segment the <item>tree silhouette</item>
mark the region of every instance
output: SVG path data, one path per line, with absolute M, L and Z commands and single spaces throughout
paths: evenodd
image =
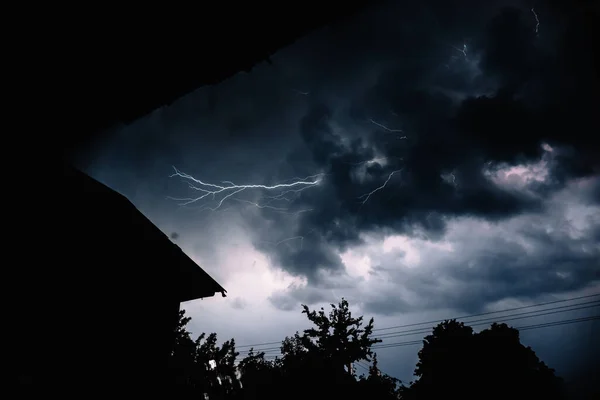
M 207 336 L 203 332 L 196 341 L 195 362 L 196 369 L 192 381 L 197 389 L 202 389 L 203 393 L 207 393 L 210 398 L 223 398 L 237 389 L 238 383 L 235 361 L 238 354 L 235 350 L 235 343 L 234 339 L 224 342 L 221 347 L 217 347 L 217 337 L 216 333 L 212 333 Z
M 307 329 L 300 335 L 297 331 L 294 336 L 285 338 L 281 347 L 282 358 L 280 362 L 282 385 L 297 387 L 297 394 L 313 398 L 352 397 L 357 388 L 357 382 L 351 367 L 352 363 L 361 360 L 369 361 L 372 354 L 371 346 L 381 340 L 372 338 L 373 318 L 363 327 L 363 317 L 354 318 L 350 312 L 348 302 L 344 299 L 337 305 L 331 304 L 331 311 L 327 314 L 323 308 L 318 311 L 311 311 L 306 305 L 302 305 L 303 312 L 314 326 Z
M 347 301 L 343 297 L 338 306 L 331 304 L 332 309 L 327 317 L 323 308 L 319 311 L 310 311 L 307 306 L 303 305 L 303 312 L 316 327 L 305 330 L 303 343 L 309 351 L 315 351 L 320 353 L 324 359 L 328 360 L 352 373 L 352 363 L 363 359 L 369 361 L 373 353 L 371 348 L 373 344 L 380 343 L 380 339 L 371 338 L 374 322 L 373 317 L 363 329 L 362 325 L 363 317 L 353 318 Z
M 185 316 L 185 311 L 181 309 L 175 331 L 175 341 L 170 362 L 170 370 L 177 398 L 200 398 L 206 394 L 212 399 L 226 398 L 238 389 L 237 371 L 235 365 L 235 361 L 238 354 L 235 350 L 235 341 L 232 339 L 223 343 L 221 347 L 217 346 L 217 336 L 214 332 L 207 336 L 204 332 L 194 341 L 186 327 L 191 318 Z
M 454 320 L 442 322 L 434 328 L 432 334 L 424 338 L 424 345 L 418 354 L 419 360 L 415 369 L 415 376 L 419 377 L 419 385 L 427 387 L 440 389 L 441 387 L 457 385 L 474 365 L 471 363 L 470 356 L 473 333 L 472 328 Z
M 180 398 L 191 396 L 191 392 L 193 388 L 192 378 L 196 372 L 195 360 L 196 346 L 195 342 L 191 338 L 186 326 L 192 318 L 185 316 L 185 310 L 180 310 L 174 334 L 174 344 L 169 362 L 169 370 L 170 376 L 176 395 Z
M 416 381 L 407 386 L 401 385 L 399 380 L 382 372 L 372 346 L 382 340 L 372 338 L 373 318 L 363 327 L 363 317 L 353 318 L 347 300 L 343 299 L 338 305 L 332 305 L 329 314 L 322 307 L 318 312 L 302 305 L 302 311 L 313 326 L 284 339 L 281 344 L 281 359 L 267 360 L 264 352 L 256 352 L 251 348 L 246 356 L 236 365 L 237 354 L 233 338 L 218 347 L 216 333 L 202 334 L 194 341 L 186 327 L 190 320 L 181 310 L 175 332 L 175 338 L 170 364 L 176 399 L 244 400 L 255 399 L 267 400 L 294 397 L 316 399 L 342 398 L 346 399 L 403 400 L 436 399 L 442 397 L 459 397 L 464 400 L 487 398 L 502 398 L 521 399 L 540 398 L 554 400 L 563 399 L 562 382 L 536 355 L 532 349 L 521 344 L 518 330 L 503 324 L 493 324 L 487 329 L 475 334 L 471 327 L 455 320 L 447 320 L 434 327 L 431 334 L 424 338 L 415 369 Z M 372 361 L 368 374 L 357 377 L 350 365 L 361 360 Z
M 409 399 L 428 399 L 443 396 L 459 396 L 464 399 L 477 399 L 485 397 L 521 399 L 529 398 L 562 399 L 561 382 L 545 364 L 539 360 L 531 348 L 523 346 L 520 342 L 518 330 L 509 327 L 505 324 L 495 324 L 479 333 L 473 333 L 472 328 L 454 320 L 441 322 L 425 339 L 423 347 L 419 352 L 419 360 L 414 373 L 419 378 L 408 390 L 404 391 L 403 398 Z
M 544 362 L 540 361 L 531 347 L 526 347 L 520 343 L 519 331 L 504 324 L 493 323 L 490 328 L 483 331 L 476 335 L 475 350 L 476 362 L 480 365 L 484 365 L 485 369 L 480 369 L 476 375 L 478 380 L 486 385 L 496 385 L 500 386 L 498 391 L 513 398 L 532 398 L 559 399 L 563 397 L 562 382 Z M 505 381 L 503 385 L 498 384 Z
M 280 398 L 281 394 L 279 391 L 282 381 L 280 360 L 271 361 L 265 360 L 265 352 L 254 353 L 254 349 L 252 347 L 245 358 L 239 363 L 238 368 L 240 375 L 241 388 L 243 389 L 243 398 L 248 399 L 261 399 Z
M 367 376 L 361 376 L 360 383 L 360 392 L 364 395 L 360 397 L 366 397 L 375 399 L 386 400 L 398 399 L 401 393 L 399 385 L 401 381 L 395 378 L 381 372 L 378 366 L 377 355 L 373 353 L 373 360 L 372 364 L 369 368 L 369 372 Z

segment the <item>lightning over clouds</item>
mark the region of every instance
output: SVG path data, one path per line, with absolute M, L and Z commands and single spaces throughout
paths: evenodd
M 467 50 L 467 44 L 463 44 L 462 48 L 455 47 L 453 46 L 454 49 L 459 52 L 463 54 L 464 58 L 464 59 L 468 61 Z
M 359 196 L 359 199 L 363 199 L 361 203 L 363 205 L 368 201 L 370 197 L 378 191 L 384 189 L 395 173 L 398 173 L 402 171 L 400 170 L 395 170 L 397 171 L 392 171 L 388 176 L 384 183 L 380 186 L 368 193 Z
M 230 199 L 252 205 L 258 208 L 283 212 L 290 212 L 287 208 L 276 207 L 268 204 L 278 200 L 293 201 L 285 195 L 293 194 L 297 196 L 304 190 L 318 185 L 323 178 L 323 174 L 314 175 L 303 178 L 295 178 L 284 182 L 271 185 L 257 184 L 252 184 L 238 185 L 228 181 L 224 181 L 219 184 L 205 182 L 196 178 L 173 167 L 176 172 L 169 177 L 179 177 L 186 181 L 190 189 L 195 192 L 199 192 L 199 196 L 186 198 L 180 198 L 168 197 L 173 200 L 180 201 L 180 205 L 186 206 L 195 203 L 207 200 L 213 200 L 214 206 L 204 205 L 205 209 L 216 211 L 222 206 L 224 202 Z M 268 196 L 263 198 L 269 203 L 263 204 L 233 197 L 234 196 L 246 190 L 255 190 L 263 192 L 272 192 L 277 193 L 273 196 Z M 306 212 L 310 210 L 298 210 L 293 213 Z
M 595 137 L 599 131 L 600 92 L 597 41 L 600 23 L 589 2 L 542 0 L 527 4 L 517 0 L 457 1 L 426 0 L 421 2 L 383 1 L 337 25 L 318 30 L 272 56 L 273 66 L 262 64 L 210 88 L 202 88 L 128 126 L 119 127 L 85 171 L 125 195 L 166 233 L 177 232 L 171 239 L 226 288 L 232 300 L 211 318 L 205 311 L 221 305 L 217 301 L 201 309 L 202 328 L 234 335 L 241 344 L 278 340 L 299 328 L 299 304 L 318 306 L 346 297 L 361 313 L 397 325 L 409 316 L 435 312 L 441 318 L 597 292 L 600 286 L 600 142 Z M 410 376 L 415 363 L 409 362 L 404 376 Z
M 406 235 L 424 235 L 431 240 L 442 240 L 447 234 L 448 224 L 455 218 L 479 218 L 497 223 L 526 214 L 543 212 L 548 206 L 544 197 L 561 189 L 574 179 L 586 179 L 597 171 L 598 163 L 580 139 L 581 129 L 569 138 L 559 129 L 574 115 L 598 125 L 576 108 L 555 113 L 554 104 L 570 92 L 561 92 L 555 80 L 565 71 L 551 70 L 550 57 L 556 57 L 570 45 L 557 43 L 553 56 L 531 33 L 529 16 L 532 10 L 500 6 L 484 25 L 462 34 L 475 39 L 454 49 L 481 74 L 474 79 L 469 69 L 458 75 L 452 71 L 435 69 L 439 65 L 431 61 L 431 54 L 442 49 L 433 44 L 428 51 L 421 45 L 412 47 L 410 40 L 402 41 L 402 51 L 390 44 L 391 51 L 401 54 L 397 63 L 389 63 L 379 70 L 378 78 L 353 98 L 348 106 L 313 104 L 300 123 L 300 132 L 305 142 L 308 156 L 330 174 L 327 184 L 322 190 L 302 199 L 314 212 L 301 218 L 293 232 L 315 230 L 320 241 L 312 247 L 305 242 L 302 263 L 308 275 L 319 269 L 344 270 L 335 254 L 363 244 L 365 235 L 390 231 Z M 488 175 L 489 165 L 502 165 L 513 170 L 508 181 L 500 181 Z M 298 271 L 299 262 L 287 253 L 275 253 L 280 264 L 291 271 Z M 402 123 L 403 130 L 374 117 L 391 108 Z M 398 142 L 391 142 L 376 131 L 399 133 L 410 130 L 411 135 Z M 539 178 L 524 178 L 531 163 L 542 163 L 544 169 L 530 172 Z M 358 120 L 365 117 L 376 129 L 359 132 Z M 572 281 L 582 286 L 594 274 Z M 457 90 L 463 90 L 465 100 L 455 101 Z M 551 158 L 546 157 L 548 145 L 556 150 Z M 576 97 L 571 100 L 581 104 L 584 100 Z M 529 179 L 516 186 L 516 179 Z M 574 154 L 582 155 L 581 159 L 572 158 Z
M 531 8 L 531 12 L 533 13 L 536 23 L 535 29 L 535 33 L 537 34 L 539 33 L 539 29 L 540 23 L 538 16 L 534 8 Z
M 523 214 L 544 212 L 546 198 L 575 179 L 591 177 L 598 166 L 580 128 L 566 138 L 561 130 L 568 124 L 581 127 L 590 117 L 573 105 L 556 110 L 556 102 L 568 96 L 573 104 L 586 104 L 567 86 L 556 85 L 557 77 L 570 73 L 584 81 L 575 64 L 551 63 L 570 47 L 568 42 L 547 43 L 540 40 L 537 8 L 525 9 L 498 4 L 482 13 L 475 2 L 470 9 L 472 23 L 462 23 L 458 35 L 450 27 L 422 31 L 410 21 L 416 11 L 409 6 L 390 5 L 358 18 L 366 26 L 373 26 L 369 18 L 381 19 L 369 33 L 354 29 L 338 33 L 349 40 L 362 34 L 359 48 L 334 45 L 339 66 L 328 60 L 331 76 L 311 65 L 319 60 L 302 59 L 306 71 L 321 71 L 297 76 L 299 82 L 310 82 L 315 91 L 296 90 L 293 82 L 281 86 L 303 97 L 296 127 L 288 127 L 290 144 L 280 152 L 281 161 L 248 184 L 236 183 L 246 178 L 224 176 L 227 181 L 204 181 L 176 169 L 173 176 L 188 184 L 189 196 L 170 196 L 184 206 L 199 204 L 202 210 L 219 210 L 225 204 L 251 207 L 257 210 L 250 217 L 255 247 L 269 255 L 277 266 L 297 276 L 307 277 L 309 284 L 318 285 L 324 271 L 342 275 L 345 267 L 340 256 L 346 250 L 364 244 L 366 236 L 389 232 L 441 240 L 447 235 L 448 225 L 454 218 L 477 218 L 497 223 Z M 448 61 L 448 44 L 450 36 L 466 38 L 459 46 L 450 46 L 458 59 L 452 68 L 437 68 Z M 448 10 L 433 5 L 427 12 L 431 20 L 441 19 Z M 360 51 L 371 55 L 345 69 L 344 63 Z M 286 53 L 276 56 L 279 68 L 286 69 Z M 325 41 L 310 50 L 330 54 Z M 284 181 L 281 176 L 311 175 Z M 347 71 L 348 77 L 335 76 L 337 71 Z M 536 24 L 530 28 L 532 13 Z M 526 170 L 535 164 L 538 169 Z
M 395 133 L 399 133 L 404 132 L 400 129 L 393 129 L 389 128 L 386 126 L 373 120 L 374 119 L 369 119 L 371 123 L 383 129 L 388 132 Z
M 197 226 L 195 250 L 205 259 L 226 245 L 206 232 L 221 231 L 225 238 L 236 225 L 252 249 L 268 257 L 270 267 L 302 280 L 302 284 L 271 297 L 284 305 L 323 300 L 333 291 L 352 297 L 369 310 L 390 314 L 445 305 L 462 309 L 480 307 L 514 296 L 525 298 L 584 288 L 598 277 L 598 266 L 591 261 L 599 249 L 591 238 L 598 238 L 600 222 L 591 217 L 599 202 L 600 145 L 590 137 L 599 130 L 597 58 L 588 38 L 600 37 L 593 15 L 568 2 L 536 1 L 535 8 L 508 0 L 451 2 L 431 1 L 419 2 L 384 2 L 330 30 L 318 31 L 273 56 L 273 67 L 261 66 L 210 89 L 201 89 L 132 127 L 117 152 L 111 152 L 104 164 L 117 170 L 128 161 L 135 172 L 111 173 L 117 187 L 129 187 L 131 197 L 142 191 L 159 194 L 151 203 L 149 194 L 142 199 L 163 218 L 186 219 L 186 233 L 174 222 L 169 228 L 188 240 Z M 186 206 L 205 211 L 233 210 L 235 215 L 207 227 L 186 215 Z M 560 199 L 568 199 L 576 207 L 562 207 Z M 511 286 L 521 273 L 527 280 Z M 170 164 L 179 166 L 169 180 Z M 544 226 L 560 221 L 561 228 Z

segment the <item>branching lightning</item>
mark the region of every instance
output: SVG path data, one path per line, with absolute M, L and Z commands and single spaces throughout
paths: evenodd
M 537 14 L 534 8 L 531 8 L 531 12 L 532 12 L 534 16 L 536 21 L 536 25 L 535 30 L 536 36 L 539 32 L 539 28 L 540 22 Z
M 294 240 L 299 240 L 300 242 L 300 250 L 304 249 L 303 248 L 303 246 L 304 236 L 296 236 L 288 238 L 287 238 L 274 243 L 275 247 L 276 247 L 284 243 Z
M 272 206 L 268 204 L 262 204 L 243 199 L 233 198 L 235 200 L 242 203 L 248 204 L 255 207 L 259 209 L 267 209 L 284 214 L 297 215 L 301 214 L 301 213 L 313 211 L 313 209 L 303 209 L 295 211 L 291 211 L 287 208 L 278 207 Z
M 294 201 L 285 195 L 292 193 L 298 196 L 300 192 L 309 188 L 317 186 L 322 180 L 325 174 L 320 174 L 309 176 L 302 178 L 296 178 L 286 181 L 288 183 L 279 183 L 274 185 L 252 184 L 239 185 L 229 181 L 224 181 L 219 184 L 205 182 L 196 178 L 173 167 L 175 171 L 170 177 L 178 177 L 187 182 L 189 188 L 200 193 L 198 197 L 182 198 L 178 198 L 168 197 L 172 200 L 178 201 L 183 206 L 209 199 L 217 202 L 215 207 L 204 206 L 201 208 L 213 211 L 220 209 L 224 202 L 229 199 L 235 200 L 262 208 L 270 209 L 275 211 L 293 214 L 310 211 L 311 210 L 290 211 L 286 209 L 269 205 L 274 200 Z M 258 190 L 264 192 L 276 192 L 274 196 L 264 197 L 262 198 L 271 200 L 263 204 L 233 197 L 233 196 L 247 190 Z M 222 196 L 218 201 L 217 196 Z
M 288 248 L 289 247 L 289 243 L 295 241 L 299 241 L 300 243 L 300 251 L 304 250 L 303 249 L 303 244 L 305 237 L 316 231 L 316 228 L 314 228 L 303 234 L 304 235 L 299 235 L 285 238 L 276 242 L 267 241 L 263 241 L 261 242 L 269 244 L 275 247 L 277 247 L 285 243 L 288 244 Z
M 394 175 L 403 170 L 399 169 L 401 170 L 396 170 L 391 172 L 383 184 L 370 192 L 362 195 L 357 198 L 359 199 L 363 199 L 363 200 L 360 205 L 364 205 L 369 199 L 372 195 L 381 190 L 384 189 Z
M 467 44 L 465 43 L 463 43 L 463 45 L 462 49 L 454 46 L 452 46 L 453 48 L 464 55 L 466 61 L 467 60 L 468 62 L 467 49 Z
M 304 236 L 299 235 L 297 236 L 289 237 L 281 240 L 277 242 L 263 241 L 261 242 L 271 245 L 275 247 L 277 247 L 285 243 L 288 243 L 294 241 L 299 241 L 300 245 L 300 250 L 302 251 L 303 250 L 303 246 Z
M 299 189 L 286 190 L 274 196 L 265 196 L 261 199 L 265 200 L 269 200 L 264 205 L 269 205 L 276 201 L 285 201 L 290 203 L 297 199 L 302 194 L 300 193 L 307 189 L 311 186 L 306 186 Z M 299 180 L 304 180 L 301 178 L 295 178 Z M 319 175 L 324 176 L 325 174 Z
M 386 131 L 392 133 L 403 133 L 403 130 L 399 129 L 392 129 L 372 119 L 369 119 L 369 121 L 373 124 Z M 402 137 L 399 138 L 401 139 L 405 139 L 408 137 L 404 136 Z

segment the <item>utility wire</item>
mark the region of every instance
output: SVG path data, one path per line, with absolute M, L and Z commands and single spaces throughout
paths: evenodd
M 559 307 L 549 308 L 542 310 L 537 310 L 538 314 L 533 315 L 521 316 L 510 318 L 512 315 L 503 316 L 507 318 L 492 319 L 496 322 L 512 321 L 511 320 L 534 318 L 542 316 L 579 310 L 600 306 L 600 300 L 571 305 L 569 310 L 565 306 Z M 384 340 L 397 337 L 410 336 L 429 333 L 432 327 L 425 328 L 422 328 L 388 333 L 382 336 L 376 338 Z M 477 326 L 486 325 L 491 322 L 489 318 L 471 321 L 469 326 Z M 280 352 L 280 347 L 269 347 L 271 348 L 257 349 L 258 353 L 263 352 L 267 353 L 275 351 Z M 377 348 L 377 346 L 386 345 L 387 343 L 375 344 L 373 348 Z M 553 326 L 552 324 L 560 321 L 547 322 Z M 422 343 L 418 339 L 415 343 Z M 524 313 L 517 313 L 513 315 L 519 315 Z M 526 330 L 528 327 L 522 327 Z M 240 353 L 247 352 L 245 351 L 241 351 Z M 548 323 L 542 323 L 543 325 Z M 583 304 L 586 306 L 581 306 Z
M 368 373 L 369 371 L 369 367 L 368 367 L 364 365 L 359 362 L 354 362 L 353 364 L 358 366 L 363 370 Z
M 572 324 L 600 320 L 600 314 L 588 317 L 576 318 L 551 322 L 534 324 L 525 326 L 515 327 L 513 328 L 520 331 L 524 331 L 566 325 L 570 325 Z M 372 350 L 382 349 L 386 349 L 410 346 L 419 345 L 423 344 L 423 339 L 417 340 L 398 342 L 377 344 L 372 346 Z M 265 357 L 278 357 L 280 354 L 265 354 Z
M 513 308 L 501 310 L 469 315 L 438 320 L 427 321 L 418 323 L 414 323 L 375 329 L 372 332 L 401 328 L 438 323 L 453 319 L 463 319 L 506 312 L 515 311 L 547 305 L 595 297 L 600 296 L 600 293 L 596 294 L 575 297 L 567 299 L 558 300 Z M 245 345 L 236 346 L 238 349 L 243 348 L 251 348 L 269 345 L 280 345 L 283 341 L 276 341 L 272 342 L 268 342 Z M 579 303 L 564 307 L 568 307 L 589 303 Z M 555 308 L 549 308 L 544 310 L 536 310 L 541 311 L 551 310 Z M 475 321 L 463 321 L 466 323 L 477 322 Z M 429 327 L 425 329 L 430 329 Z
M 595 316 L 587 317 L 577 318 L 565 320 L 546 323 L 535 324 L 527 326 L 515 327 L 516 330 L 522 331 L 545 328 L 584 322 L 594 321 L 600 319 L 600 315 L 593 315 Z M 381 344 L 372 346 L 372 349 L 383 349 L 399 347 L 421 344 L 423 343 L 423 340 L 416 340 L 414 341 L 399 342 L 393 343 Z
M 501 316 L 494 318 L 488 318 L 475 320 L 466 322 L 468 325 L 473 327 L 476 326 L 487 325 L 488 323 L 495 322 L 501 323 L 507 321 L 532 318 L 548 315 L 591 308 L 600 306 L 600 301 L 593 301 L 595 302 L 582 303 L 570 306 L 571 308 L 565 309 L 561 309 L 566 307 L 555 307 L 558 308 L 562 308 L 558 310 L 551 308 L 541 310 L 537 310 L 535 314 L 531 315 L 517 316 L 523 314 L 529 314 L 532 312 L 524 313 L 519 313 L 511 315 Z M 426 333 L 430 331 L 432 327 L 428 327 L 424 328 L 421 328 L 388 333 L 378 336 L 379 339 L 385 339 L 394 337 L 416 335 L 414 334 Z M 582 304 L 588 304 L 578 307 L 574 307 Z
M 458 317 L 449 318 L 440 320 L 435 320 L 417 323 L 407 324 L 388 327 L 375 329 L 372 331 L 380 331 L 400 328 L 416 326 L 430 324 L 439 323 L 449 319 L 463 319 L 506 312 L 512 311 L 516 311 L 524 309 L 565 302 L 589 298 L 596 297 L 600 296 L 600 293 L 591 295 L 581 296 L 566 299 L 558 300 L 513 308 L 496 311 L 492 311 L 483 313 L 474 314 Z

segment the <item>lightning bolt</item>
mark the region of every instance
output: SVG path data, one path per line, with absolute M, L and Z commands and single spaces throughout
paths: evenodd
M 219 184 L 205 182 L 196 178 L 173 167 L 175 171 L 170 177 L 177 177 L 181 178 L 188 183 L 189 188 L 200 193 L 198 197 L 182 198 L 177 198 L 169 197 L 171 200 L 180 201 L 180 205 L 185 206 L 209 198 L 218 202 L 216 206 L 212 208 L 207 206 L 203 207 L 212 211 L 218 210 L 227 199 L 231 199 L 240 200 L 232 197 L 246 190 L 259 190 L 265 192 L 276 192 L 281 191 L 276 196 L 272 196 L 272 199 L 284 199 L 283 195 L 287 192 L 294 191 L 297 193 L 308 188 L 317 186 L 322 180 L 325 174 L 319 174 L 313 175 L 303 178 L 296 178 L 286 181 L 287 183 L 279 183 L 274 185 L 252 184 L 239 185 L 229 181 L 224 181 Z M 248 202 L 249 203 L 258 206 L 258 203 Z M 260 208 L 269 208 L 267 204 Z M 222 196 L 218 201 L 216 196 Z M 276 209 L 278 207 L 270 207 Z
M 388 132 L 393 133 L 401 133 L 404 131 L 400 129 L 392 129 L 372 119 L 369 119 L 370 122 L 375 125 Z M 407 137 L 405 136 L 403 137 L 399 138 L 401 139 L 406 139 Z
M 391 179 L 394 174 L 399 172 L 403 170 L 396 170 L 391 172 L 383 184 L 370 192 L 362 195 L 357 198 L 360 199 L 364 199 L 360 205 L 364 205 L 369 199 L 372 195 L 380 190 L 384 189 Z
M 265 241 L 261 241 L 261 242 L 272 245 L 277 248 L 281 244 L 290 242 L 295 240 L 299 240 L 300 242 L 300 250 L 303 250 L 303 242 L 306 236 L 307 236 L 316 231 L 316 228 L 313 228 L 303 235 L 299 235 L 291 237 L 286 238 L 278 241 L 278 242 Z
M 536 21 L 536 25 L 535 30 L 536 36 L 539 32 L 539 28 L 540 22 L 537 14 L 533 7 L 532 9 L 531 7 L 531 12 L 532 12 L 534 16 Z
M 234 198 L 234 200 L 251 205 L 259 209 L 267 209 L 284 214 L 297 215 L 301 214 L 301 213 L 313 211 L 313 209 L 303 209 L 291 212 L 289 208 L 285 208 L 272 206 L 268 204 L 262 204 L 242 199 Z
M 296 237 L 292 237 L 281 240 L 280 241 L 275 243 L 275 247 L 276 247 L 284 243 L 294 240 L 300 240 L 300 250 L 304 249 L 303 248 L 303 244 L 304 236 L 294 236 Z
M 281 240 L 277 242 L 263 241 L 261 242 L 273 245 L 275 248 L 284 243 L 287 243 L 294 240 L 299 240 L 300 242 L 300 250 L 303 250 L 303 246 L 304 236 L 294 236 L 292 237 L 286 238 Z
M 300 197 L 301 193 L 302 192 L 311 186 L 306 186 L 299 189 L 287 190 L 280 193 L 274 196 L 264 196 L 263 199 L 270 200 L 266 203 L 269 204 L 275 201 L 285 201 L 289 203 L 293 202 L 295 200 Z M 301 178 L 296 178 L 299 180 L 306 180 Z M 291 194 L 291 197 L 287 197 L 287 196 Z M 324 176 L 325 174 L 320 175 Z
M 463 45 L 462 49 L 458 48 L 459 47 L 452 46 L 453 48 L 464 55 L 466 61 L 467 60 L 468 62 L 467 51 L 467 44 L 465 43 L 463 43 Z

